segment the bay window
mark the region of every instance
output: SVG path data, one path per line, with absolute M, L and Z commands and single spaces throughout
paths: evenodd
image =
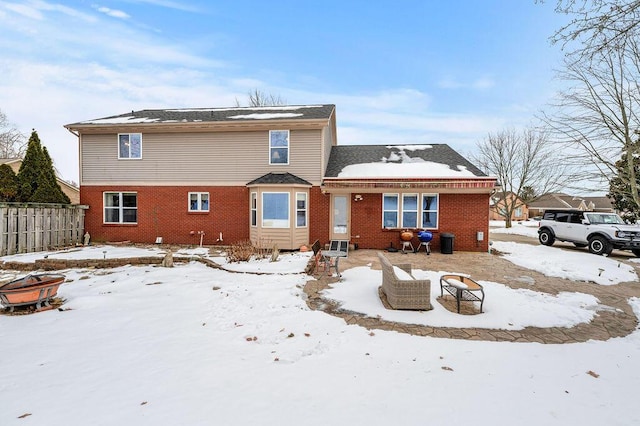
M 296 195 L 296 227 L 307 227 L 307 194 L 298 192 Z
M 289 192 L 262 192 L 262 227 L 267 228 L 289 228 Z

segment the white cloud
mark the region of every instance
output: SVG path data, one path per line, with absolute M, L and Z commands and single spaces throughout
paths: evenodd
M 49 150 L 56 165 L 66 179 L 78 181 L 78 150 L 76 137 L 63 128 L 65 124 L 148 108 L 226 107 L 245 102 L 248 91 L 257 89 L 280 96 L 290 104 L 337 104 L 338 139 L 339 144 L 447 143 L 460 152 L 506 122 L 504 117 L 477 114 L 437 113 L 439 100 L 427 91 L 409 87 L 387 88 L 360 93 L 318 90 L 327 82 L 316 76 L 284 76 L 274 73 L 269 78 L 257 71 L 232 67 L 210 47 L 195 41 L 186 43 L 167 39 L 143 27 L 128 25 L 121 19 L 108 19 L 116 10 L 104 7 L 100 14 L 96 9 L 86 8 L 92 13 L 42 1 L 31 1 L 23 5 L 0 3 L 0 26 L 4 31 L 0 44 L 3 53 L 0 57 L 0 109 L 27 135 L 34 127 Z M 162 1 L 142 1 L 160 7 L 194 11 L 193 7 Z M 491 87 L 492 79 L 479 77 L 473 83 L 478 89 Z M 291 89 L 291 78 L 303 89 Z M 39 19 L 38 25 L 33 25 L 33 19 Z
M 491 79 L 487 77 L 483 77 L 476 80 L 472 83 L 472 87 L 476 89 L 482 90 L 492 88 L 495 84 L 495 82 Z
M 446 89 L 463 89 L 484 90 L 489 89 L 495 86 L 495 81 L 491 78 L 486 76 L 475 79 L 465 80 L 461 81 L 451 76 L 448 76 L 441 79 L 437 84 L 439 88 Z
M 143 3 L 166 8 L 196 13 L 201 13 L 202 11 L 201 9 L 195 6 L 188 4 L 184 2 L 176 2 L 168 0 L 133 0 L 132 3 Z
M 3 5 L 5 9 L 31 19 L 39 20 L 43 20 L 44 16 L 38 8 L 32 7 L 28 5 L 23 4 L 11 3 L 4 3 Z
M 130 15 L 123 11 L 111 9 L 107 7 L 98 7 L 97 9 L 98 11 L 107 15 L 113 17 L 121 19 L 126 19 L 130 18 Z

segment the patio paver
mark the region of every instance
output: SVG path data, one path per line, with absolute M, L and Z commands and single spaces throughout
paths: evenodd
M 612 309 L 599 310 L 591 322 L 580 324 L 570 328 L 558 327 L 543 328 L 530 326 L 520 330 L 508 330 L 477 328 L 436 327 L 402 323 L 368 317 L 362 313 L 343 311 L 336 302 L 323 297 L 322 290 L 329 288 L 329 284 L 338 281 L 337 277 L 323 277 L 309 280 L 306 285 L 307 303 L 310 307 L 344 319 L 349 324 L 357 324 L 369 330 L 390 330 L 413 335 L 457 339 L 516 342 L 535 342 L 549 344 L 558 344 L 584 342 L 590 340 L 607 340 L 614 337 L 624 337 L 638 328 L 638 320 L 627 300 L 631 297 L 640 297 L 640 283 L 632 282 L 606 286 L 551 277 L 517 266 L 495 254 L 486 253 L 456 252 L 449 254 L 433 253 L 428 256 L 424 253 L 385 253 L 392 263 L 411 263 L 414 269 L 467 273 L 477 280 L 498 282 L 514 288 L 526 288 L 554 294 L 565 291 L 591 294 L 598 298 L 601 304 Z M 376 250 L 355 250 L 349 252 L 349 257 L 341 261 L 341 269 L 345 271 L 352 267 L 370 265 L 374 269 L 380 269 Z M 455 301 L 438 298 L 431 303 L 439 303 L 455 313 Z M 630 263 L 636 270 L 640 276 L 640 264 Z M 491 303 L 489 293 L 486 300 Z M 624 258 L 620 258 L 624 262 L 629 262 Z

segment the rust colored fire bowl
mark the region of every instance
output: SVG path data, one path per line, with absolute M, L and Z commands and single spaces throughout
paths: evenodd
M 9 312 L 13 312 L 14 308 L 18 306 L 35 305 L 36 311 L 49 309 L 51 299 L 56 296 L 59 287 L 65 280 L 65 276 L 61 274 L 30 274 L 0 286 L 0 302 L 4 307 L 9 308 Z

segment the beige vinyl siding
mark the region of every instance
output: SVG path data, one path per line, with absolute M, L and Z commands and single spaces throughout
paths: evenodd
M 264 248 L 272 248 L 275 246 L 282 250 L 294 250 L 298 249 L 303 245 L 308 245 L 308 233 L 307 229 L 270 229 L 264 228 L 256 233 L 256 238 L 252 237 L 251 240 L 254 245 Z M 251 234 L 253 235 L 253 229 Z
M 288 172 L 319 186 L 324 168 L 320 161 L 323 141 L 321 129 L 290 130 L 289 165 L 269 165 L 269 130 L 257 131 L 193 133 L 142 133 L 142 160 L 130 159 L 118 160 L 117 134 L 95 135 L 81 135 L 81 185 L 102 184 L 188 184 L 203 183 L 214 185 L 244 184 L 269 172 Z

